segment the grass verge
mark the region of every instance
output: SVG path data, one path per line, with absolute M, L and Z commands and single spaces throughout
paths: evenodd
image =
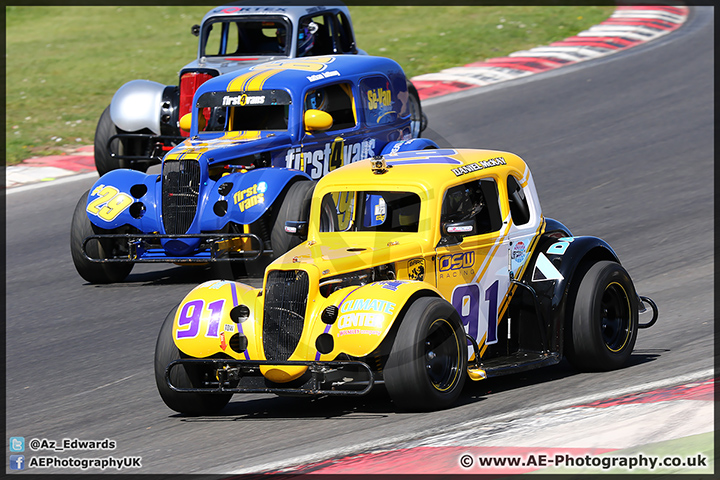
M 97 121 L 117 89 L 126 82 L 135 79 L 148 79 L 168 85 L 178 84 L 178 70 L 196 57 L 197 38 L 190 34 L 190 27 L 200 21 L 210 7 L 132 6 L 7 6 L 6 11 L 6 164 L 11 165 L 33 156 L 61 153 L 92 142 Z M 614 7 L 571 6 L 513 7 L 502 6 L 454 7 L 374 7 L 359 6 L 350 8 L 359 47 L 370 54 L 390 57 L 399 62 L 410 77 L 542 45 L 568 37 L 604 20 L 614 11 Z

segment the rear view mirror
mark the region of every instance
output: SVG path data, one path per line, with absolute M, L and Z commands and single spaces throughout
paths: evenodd
M 331 115 L 326 112 L 320 110 L 310 109 L 305 112 L 304 116 L 305 130 L 311 132 L 321 132 L 330 129 L 333 124 L 333 119 Z

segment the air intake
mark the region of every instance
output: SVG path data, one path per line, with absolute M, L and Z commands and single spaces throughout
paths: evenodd
M 263 323 L 263 344 L 266 360 L 287 360 L 292 354 L 296 348 L 303 330 L 309 287 L 309 277 L 306 271 L 299 270 L 290 271 L 270 271 L 267 276 Z
M 199 193 L 200 173 L 200 164 L 195 160 L 166 160 L 163 164 L 162 204 L 163 223 L 166 234 L 183 234 L 187 232 L 195 217 Z

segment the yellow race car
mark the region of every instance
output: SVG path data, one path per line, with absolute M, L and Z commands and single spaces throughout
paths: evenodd
M 361 395 L 382 383 L 398 408 L 409 410 L 429 410 L 450 407 L 457 399 L 467 378 L 474 380 L 555 364 L 565 356 L 581 370 L 607 370 L 622 367 L 632 352 L 639 328 L 649 327 L 657 321 L 658 309 L 649 297 L 640 297 L 612 248 L 598 237 L 574 236 L 560 222 L 543 216 L 530 170 L 521 158 L 509 152 L 485 150 L 436 149 L 391 153 L 347 165 L 322 178 L 314 191 L 309 222 L 287 221 L 285 230 L 308 239 L 269 265 L 261 290 L 233 281 L 209 281 L 193 289 L 167 317 L 159 333 L 155 356 L 155 376 L 160 395 L 169 408 L 190 415 L 220 412 L 234 393 L 269 392 L 280 394 Z M 639 312 L 652 311 L 652 320 L 640 325 Z

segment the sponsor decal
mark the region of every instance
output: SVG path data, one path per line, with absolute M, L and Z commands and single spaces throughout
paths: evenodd
M 526 255 L 526 247 L 524 242 L 518 241 L 513 247 L 512 254 L 511 252 L 511 257 L 514 262 L 520 263 L 524 262 Z
M 335 70 L 324 72 L 318 74 L 310 75 L 306 77 L 310 82 L 313 82 L 327 78 L 333 77 L 341 75 L 339 71 Z
M 264 203 L 264 194 L 267 189 L 267 184 L 264 182 L 259 182 L 246 189 L 236 192 L 233 196 L 234 203 L 237 205 L 241 212 L 256 205 Z
M 547 253 L 554 255 L 563 255 L 569 246 L 570 243 L 574 241 L 574 237 L 565 237 L 558 239 L 559 241 L 548 248 Z
M 285 154 L 286 168 L 291 168 L 308 173 L 313 180 L 317 180 L 331 171 L 344 165 L 356 162 L 362 159 L 371 157 L 375 155 L 376 141 L 372 138 L 353 143 L 346 144 L 343 138 L 339 137 L 332 142 L 325 143 L 324 147 L 311 151 L 303 151 L 302 147 L 291 148 Z
M 475 252 L 470 251 L 467 252 L 441 256 L 438 262 L 439 278 L 453 278 L 466 275 L 474 275 L 475 273 L 474 267 L 475 261 Z
M 383 300 L 371 299 L 353 299 L 355 300 L 350 300 L 343 303 L 340 309 L 340 313 L 345 313 L 357 311 L 373 311 L 388 314 L 393 314 L 396 305 L 395 303 Z
M 451 169 L 451 170 L 457 177 L 473 172 L 496 166 L 503 165 L 507 165 L 506 160 L 502 157 L 497 157 L 487 160 L 485 160 L 455 168 Z
M 425 267 L 425 263 L 424 259 L 421 258 L 417 259 L 412 259 L 408 261 L 408 275 L 411 280 L 420 281 L 424 281 Z
M 381 313 L 375 313 L 360 312 L 356 313 L 351 313 L 340 316 L 338 320 L 338 329 L 345 329 L 353 327 L 361 327 L 382 329 L 384 323 L 385 315 Z
M 228 7 L 221 10 L 220 11 L 225 14 L 232 14 L 240 12 L 286 12 L 287 9 L 283 7 Z
M 226 350 L 227 346 L 226 340 L 225 337 L 225 332 L 221 332 L 220 335 L 220 346 L 223 351 Z
M 366 335 L 374 335 L 378 336 L 382 334 L 383 333 L 379 330 L 374 330 L 356 329 L 353 329 L 349 330 L 343 330 L 339 332 L 338 331 L 338 336 L 351 335 L 361 334 Z
M 367 95 L 368 109 L 373 110 L 384 107 L 390 107 L 392 103 L 392 97 L 390 89 L 379 88 L 368 90 Z
M 389 281 L 384 281 L 378 282 L 375 284 L 382 287 L 380 288 L 387 289 L 393 291 L 397 291 L 397 288 L 401 285 L 407 282 L 402 281 L 394 280 L 392 280 L 392 281 L 388 280 Z
M 230 333 L 234 333 L 235 330 L 235 326 L 231 324 L 224 324 L 224 331 Z
M 265 95 L 249 96 L 244 93 L 238 96 L 231 96 L 227 95 L 223 97 L 222 102 L 222 106 L 234 106 L 257 105 L 261 105 L 265 103 Z

